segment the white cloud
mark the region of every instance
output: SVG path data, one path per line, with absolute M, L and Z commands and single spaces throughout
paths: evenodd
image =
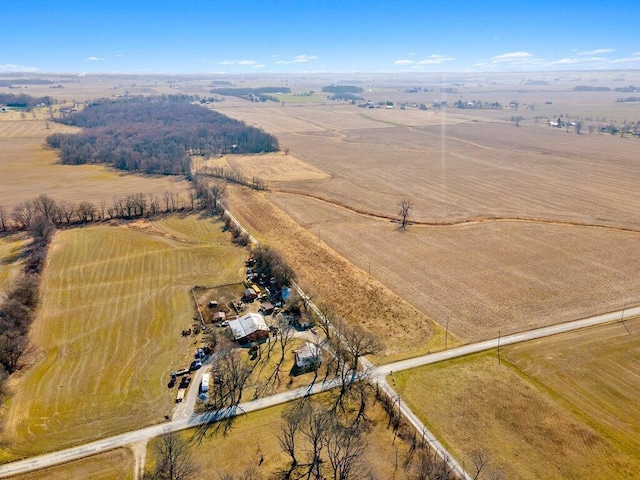
M 415 53 L 413 52 L 407 52 L 406 55 L 411 56 L 415 56 Z
M 397 60 L 393 63 L 396 65 L 410 65 L 415 63 L 414 61 L 407 59 L 399 59 L 401 60 Z
M 292 62 L 283 60 L 279 60 L 274 63 L 279 64 L 289 64 Z
M 11 73 L 32 72 L 36 72 L 40 70 L 35 67 L 31 67 L 23 65 L 13 64 L 5 64 L 0 66 L 0 72 L 5 73 Z
M 105 59 L 100 57 L 95 56 L 92 56 L 85 58 L 84 61 L 101 61 Z
M 640 56 L 640 52 L 636 52 L 636 53 L 631 54 L 634 56 Z
M 507 53 L 491 57 L 491 64 L 508 63 L 520 63 L 527 60 L 531 59 L 532 55 L 528 52 L 522 52 L 518 51 L 520 52 L 515 52 Z
M 315 61 L 318 60 L 318 57 L 314 55 L 310 55 L 302 54 L 303 55 L 298 55 L 293 59 L 293 63 L 303 63 L 311 61 Z
M 636 62 L 640 62 L 640 56 L 637 55 L 639 54 L 633 54 L 634 56 L 633 57 L 616 59 L 612 61 L 612 63 L 617 64 L 631 63 Z
M 570 57 L 551 62 L 550 65 L 566 65 L 586 63 L 601 63 L 605 60 L 601 57 Z
M 266 66 L 263 64 L 255 64 L 257 65 L 252 65 L 252 68 L 256 68 L 256 69 L 260 68 L 264 68 Z
M 609 53 L 611 53 L 615 51 L 615 49 L 609 48 L 600 48 L 602 49 L 598 49 L 587 51 L 578 52 L 577 55 L 582 56 L 591 56 L 604 54 Z
M 454 57 L 450 57 L 439 55 L 432 55 L 427 58 L 429 59 L 422 60 L 416 63 L 416 65 L 420 66 L 429 65 L 438 65 L 448 61 L 452 61 L 456 59 Z

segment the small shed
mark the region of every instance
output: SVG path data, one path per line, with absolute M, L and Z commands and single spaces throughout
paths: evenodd
M 256 291 L 252 288 L 247 288 L 244 293 L 243 299 L 246 301 L 252 301 L 256 299 L 258 295 L 257 295 Z
M 233 334 L 235 339 L 241 346 L 252 342 L 264 340 L 269 337 L 269 329 L 262 315 L 261 314 L 251 312 L 235 320 L 229 321 L 229 326 Z
M 273 312 L 275 307 L 274 306 L 274 305 L 268 302 L 266 303 L 261 304 L 261 309 L 264 315 L 271 315 Z
M 223 311 L 218 311 L 214 313 L 212 317 L 213 322 L 220 322 L 225 320 L 226 318 L 226 313 Z
M 296 366 L 300 369 L 315 369 L 322 363 L 322 351 L 318 346 L 307 341 L 295 354 L 295 360 Z

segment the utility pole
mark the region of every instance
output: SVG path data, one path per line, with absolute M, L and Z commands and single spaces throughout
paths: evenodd
M 628 334 L 631 335 L 631 333 L 628 328 L 624 322 L 624 315 L 626 308 L 626 304 L 625 302 L 622 313 L 621 322 Z

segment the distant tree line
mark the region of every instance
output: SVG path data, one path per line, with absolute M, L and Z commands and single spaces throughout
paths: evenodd
M 271 152 L 279 150 L 277 139 L 260 129 L 252 127 L 216 112 L 185 101 L 189 97 L 174 96 L 170 97 L 138 97 L 115 100 L 105 99 L 96 101 L 79 111 L 55 120 L 67 125 L 83 127 L 83 131 L 76 134 L 55 133 L 47 137 L 47 143 L 54 148 L 59 148 L 62 164 L 108 163 L 118 169 L 146 173 L 191 175 L 191 165 L 189 154 L 197 153 L 203 155 L 226 153 L 248 153 Z
M 350 85 L 330 85 L 322 88 L 322 92 L 338 94 L 342 95 L 343 94 L 349 94 L 362 93 L 364 88 L 358 86 Z
M 359 101 L 364 100 L 364 97 L 350 93 L 337 93 L 337 94 L 327 97 L 329 101 L 330 100 L 340 100 L 355 101 Z
M 54 83 L 53 81 L 37 78 L 28 79 L 20 78 L 14 79 L 6 79 L 0 80 L 0 87 L 8 87 L 12 85 L 49 85 Z
M 584 92 L 591 91 L 611 91 L 610 87 L 599 86 L 581 85 L 577 85 L 573 87 L 573 91 L 580 91 Z
M 630 96 L 628 97 L 620 97 L 616 99 L 616 102 L 622 103 L 623 102 L 640 102 L 640 97 L 638 96 Z
M 253 102 L 278 101 L 280 100 L 276 97 L 268 94 L 287 93 L 292 93 L 289 87 L 264 87 L 248 88 L 214 88 L 209 92 L 218 95 L 233 96 L 245 99 Z
M 35 97 L 25 94 L 14 94 L 0 93 L 0 104 L 10 107 L 15 106 L 25 108 L 28 110 L 38 105 L 42 104 L 49 106 L 55 103 L 55 101 L 51 96 Z

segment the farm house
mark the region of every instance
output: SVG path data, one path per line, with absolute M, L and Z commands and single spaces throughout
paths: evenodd
M 298 368 L 302 370 L 308 370 L 317 368 L 322 361 L 322 352 L 318 346 L 307 341 L 300 349 L 295 352 L 295 363 Z
M 229 326 L 233 334 L 236 341 L 241 345 L 256 341 L 260 341 L 269 337 L 269 329 L 262 315 L 253 312 L 245 315 L 236 320 L 229 321 Z

